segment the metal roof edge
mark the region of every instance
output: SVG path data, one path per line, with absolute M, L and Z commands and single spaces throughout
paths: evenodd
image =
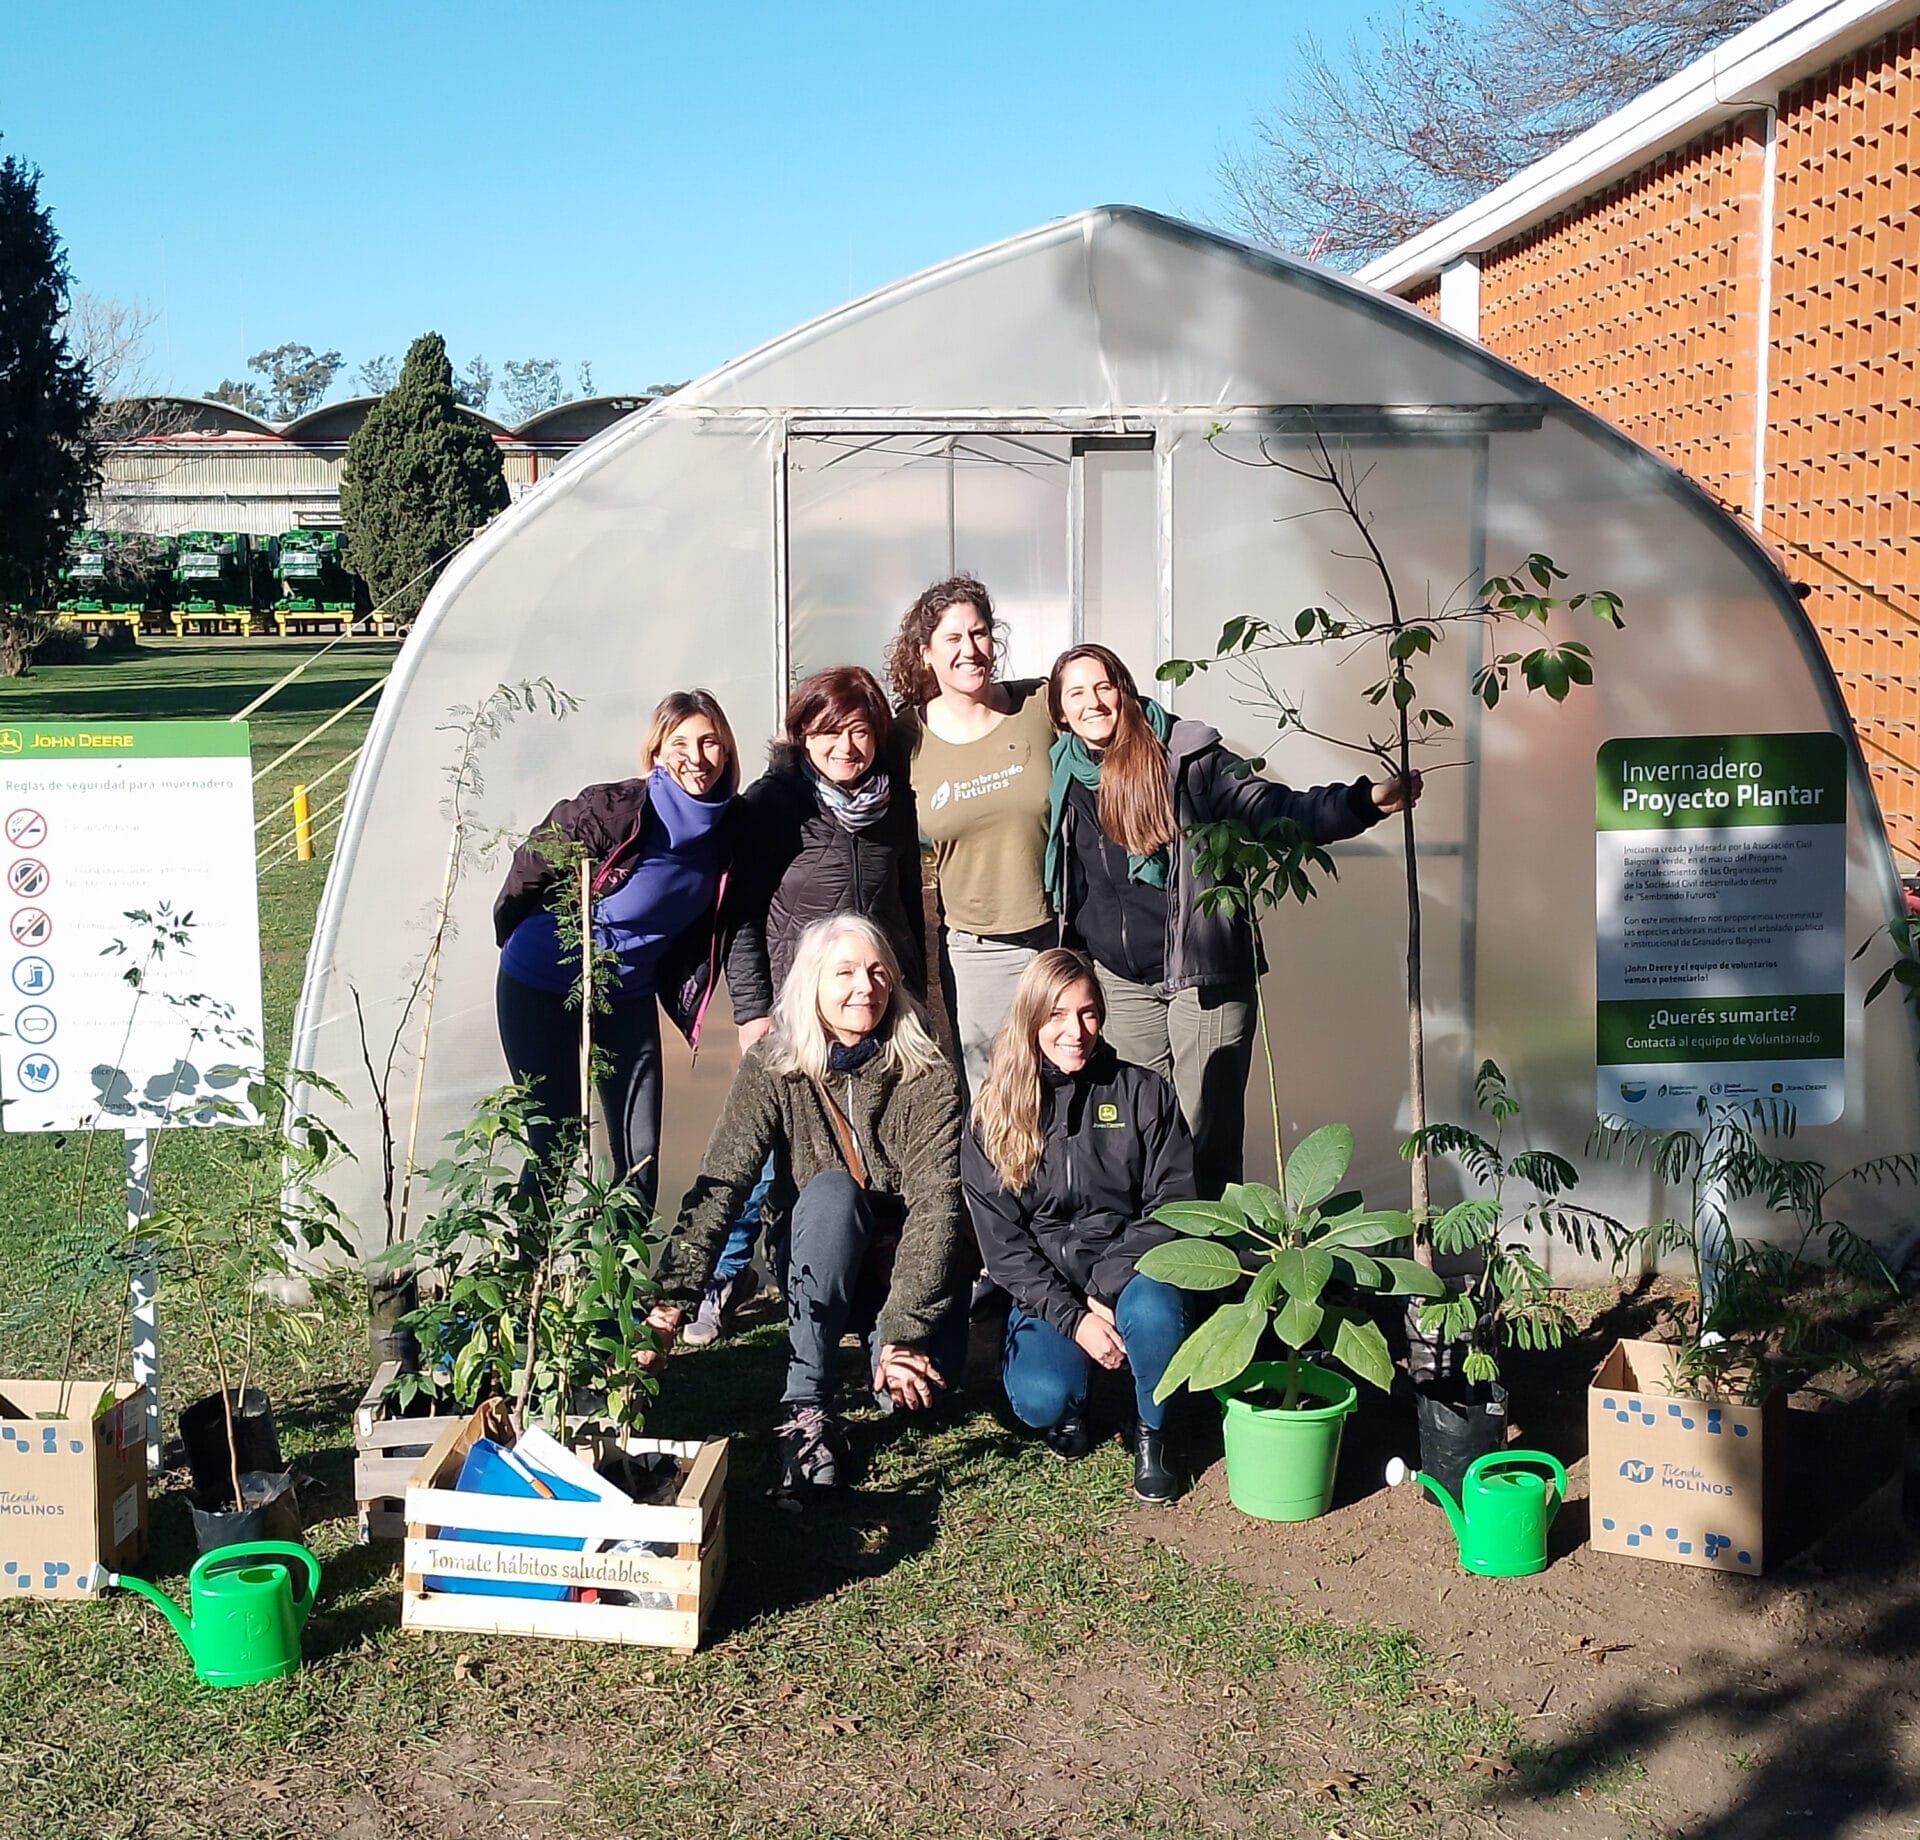
M 1392 293 L 1433 278 L 1454 260 L 1504 243 L 1590 194 L 1747 110 L 1773 105 L 1780 91 L 1920 14 L 1914 0 L 1793 0 L 1470 204 L 1354 272 L 1355 281 Z

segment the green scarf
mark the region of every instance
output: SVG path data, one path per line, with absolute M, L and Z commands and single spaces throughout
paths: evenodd
M 1044 869 L 1045 883 L 1058 911 L 1064 904 L 1064 865 L 1061 844 L 1061 828 L 1069 783 L 1075 779 L 1097 794 L 1102 766 L 1079 737 L 1069 730 L 1062 732 L 1051 751 L 1052 775 L 1049 796 L 1050 805 Z M 1129 878 L 1162 890 L 1168 886 L 1170 866 L 1169 850 L 1164 846 L 1147 856 L 1128 855 Z M 1142 697 L 1141 705 L 1153 733 L 1164 745 L 1174 723 L 1171 714 L 1155 700 Z

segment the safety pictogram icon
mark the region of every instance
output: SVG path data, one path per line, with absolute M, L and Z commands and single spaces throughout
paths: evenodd
M 57 1032 L 57 1018 L 52 1010 L 43 1005 L 34 1004 L 21 1007 L 14 1019 L 15 1031 L 19 1038 L 30 1045 L 40 1046 L 51 1040 Z
M 47 834 L 47 822 L 38 811 L 24 807 L 13 810 L 5 819 L 5 835 L 8 844 L 21 849 L 36 848 L 45 841 Z
M 56 1084 L 59 1076 L 57 1064 L 50 1056 L 31 1054 L 21 1060 L 18 1067 L 18 1078 L 21 1086 L 29 1093 L 46 1093 Z
M 52 930 L 52 920 L 43 910 L 36 907 L 26 907 L 16 911 L 9 923 L 11 934 L 16 943 L 28 946 L 38 946 L 49 942 Z
M 16 989 L 26 995 L 41 995 L 51 990 L 54 983 L 54 970 L 49 961 L 40 956 L 29 956 L 16 960 L 10 976 Z
M 34 898 L 44 894 L 50 883 L 50 875 L 44 863 L 33 857 L 18 859 L 8 867 L 7 884 L 13 894 L 22 898 Z

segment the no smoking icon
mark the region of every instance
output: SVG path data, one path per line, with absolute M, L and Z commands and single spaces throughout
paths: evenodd
M 19 944 L 27 946 L 42 945 L 50 939 L 52 927 L 51 919 L 42 909 L 27 906 L 17 911 L 10 920 L 10 929 L 13 939 Z
M 44 863 L 34 858 L 22 858 L 11 864 L 7 872 L 7 884 L 12 894 L 24 898 L 37 897 L 45 892 L 50 882 L 50 875 Z
M 18 808 L 10 813 L 5 820 L 5 834 L 7 842 L 17 848 L 28 849 L 37 847 L 45 841 L 47 834 L 47 825 L 43 815 L 30 808 Z

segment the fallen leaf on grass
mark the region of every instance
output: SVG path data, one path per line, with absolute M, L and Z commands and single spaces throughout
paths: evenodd
M 480 1665 L 470 1652 L 463 1651 L 456 1655 L 452 1667 L 452 1678 L 457 1683 L 472 1681 L 478 1682 L 480 1677 Z
M 818 1730 L 827 1735 L 853 1735 L 860 1731 L 863 1721 L 862 1715 L 854 1714 L 838 1714 L 819 1721 Z
M 1461 1760 L 1467 1770 L 1497 1779 L 1512 1774 L 1515 1768 L 1513 1762 L 1507 1757 L 1489 1753 L 1482 1747 L 1477 1746 Z
M 1140 1604 L 1151 1603 L 1154 1599 L 1154 1594 L 1150 1589 L 1141 1591 L 1129 1591 L 1125 1593 L 1127 1601 Z
M 801 1690 L 797 1683 L 791 1680 L 784 1680 L 776 1688 L 774 1697 L 779 1701 L 784 1702 L 793 1700 L 800 1694 Z
M 1418 1817 L 1430 1816 L 1433 1812 L 1433 1803 L 1424 1796 L 1413 1795 L 1407 1798 L 1403 1806 L 1408 1814 Z
M 1337 1770 L 1310 1786 L 1309 1794 L 1316 1798 L 1324 1797 L 1336 1800 L 1342 1799 L 1358 1791 L 1366 1783 L 1366 1777 L 1362 1774 L 1346 1770 Z

